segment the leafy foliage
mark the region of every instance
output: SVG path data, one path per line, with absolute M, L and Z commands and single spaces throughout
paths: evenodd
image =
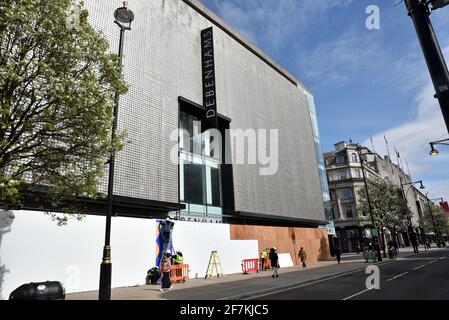
M 71 0 L 1 0 L 0 5 L 0 203 L 19 206 L 25 189 L 30 193 L 44 186 L 55 205 L 65 199 L 96 196 L 100 178 L 104 173 L 105 163 L 111 154 L 122 147 L 123 133 L 111 140 L 111 135 L 115 95 L 126 93 L 127 87 L 122 77 L 117 55 L 110 54 L 108 41 L 88 23 L 86 10 L 81 7 L 79 28 L 70 30 L 66 27 L 66 12 Z M 59 223 L 65 223 L 67 219 L 63 218 Z M 77 211 L 70 207 L 69 212 Z
M 402 226 L 407 218 L 407 214 L 409 214 L 409 210 L 406 206 L 397 188 L 387 180 L 375 177 L 371 177 L 367 179 L 368 191 L 375 225 L 380 228 L 384 227 L 393 230 L 397 226 Z M 359 217 L 359 223 L 370 223 L 368 200 L 365 188 L 363 188 L 358 191 L 359 202 L 358 206 L 359 211 L 367 213 L 368 217 Z
M 431 203 L 432 208 L 431 210 L 427 207 L 422 216 L 420 222 L 424 227 L 426 232 L 433 232 L 436 234 L 440 233 L 440 235 L 449 234 L 449 215 L 439 206 L 435 205 Z

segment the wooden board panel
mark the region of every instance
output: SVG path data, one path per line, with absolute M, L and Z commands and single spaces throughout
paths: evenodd
M 319 261 L 326 261 L 330 260 L 330 253 L 327 230 L 321 229 L 301 228 L 279 227 L 259 226 L 243 225 L 231 225 L 231 240 L 258 240 L 259 244 L 259 252 L 266 248 L 276 247 L 279 253 L 290 253 L 295 264 L 300 264 L 298 257 L 298 253 L 301 247 L 304 247 L 308 256 L 308 262 L 311 263 Z

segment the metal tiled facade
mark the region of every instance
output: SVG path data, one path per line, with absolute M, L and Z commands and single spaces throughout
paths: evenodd
M 178 167 L 169 161 L 173 145 L 168 138 L 178 127 L 178 97 L 181 96 L 202 105 L 202 91 L 200 31 L 214 24 L 182 0 L 134 0 L 129 3 L 136 17 L 131 31 L 126 32 L 124 59 L 125 78 L 130 87 L 128 94 L 121 97 L 119 116 L 119 129 L 126 131 L 131 142 L 117 155 L 115 193 L 123 196 L 169 202 L 178 202 Z M 295 85 L 279 72 L 218 27 L 214 26 L 218 112 L 232 119 L 231 129 L 279 129 L 279 170 L 275 176 L 260 176 L 258 165 L 234 165 L 234 186 L 236 211 L 240 211 L 307 219 L 324 220 L 324 209 L 306 92 L 302 85 Z M 118 1 L 85 0 L 85 5 L 89 11 L 92 24 L 104 33 L 111 43 L 111 51 L 117 52 L 119 31 L 113 20 L 113 12 L 122 3 Z

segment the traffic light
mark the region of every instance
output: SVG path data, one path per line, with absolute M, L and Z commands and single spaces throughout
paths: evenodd
M 447 5 L 449 5 L 449 0 L 433 0 L 435 1 L 431 1 L 432 6 L 432 10 L 436 10 L 444 7 Z

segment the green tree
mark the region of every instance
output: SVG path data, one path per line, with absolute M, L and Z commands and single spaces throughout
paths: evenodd
M 375 227 L 379 228 L 383 236 L 383 228 L 387 228 L 393 235 L 395 231 L 395 227 L 404 225 L 404 221 L 406 221 L 409 210 L 406 206 L 399 192 L 397 187 L 390 183 L 388 180 L 376 177 L 371 177 L 367 179 L 367 183 L 369 195 Z M 361 188 L 357 193 L 358 197 L 358 208 L 359 212 L 365 212 L 366 216 L 358 216 L 358 221 L 360 225 L 371 224 L 371 219 L 367 196 L 365 188 Z
M 0 5 L 0 201 L 3 205 L 20 206 L 24 194 L 30 194 L 43 188 L 53 204 L 61 204 L 63 200 L 97 196 L 100 177 L 104 174 L 105 163 L 112 152 L 122 148 L 123 132 L 112 141 L 111 135 L 115 94 L 125 94 L 128 88 L 122 77 L 117 55 L 110 54 L 108 41 L 88 23 L 88 13 L 81 4 L 79 14 L 73 21 L 80 24 L 74 29 L 67 27 L 67 12 L 72 0 L 1 0 Z M 67 222 L 64 217 L 59 223 Z M 69 213 L 82 213 L 76 210 Z
M 426 232 L 432 232 L 440 236 L 449 234 L 449 215 L 439 206 L 431 203 L 431 211 L 427 205 L 419 222 L 424 226 Z

